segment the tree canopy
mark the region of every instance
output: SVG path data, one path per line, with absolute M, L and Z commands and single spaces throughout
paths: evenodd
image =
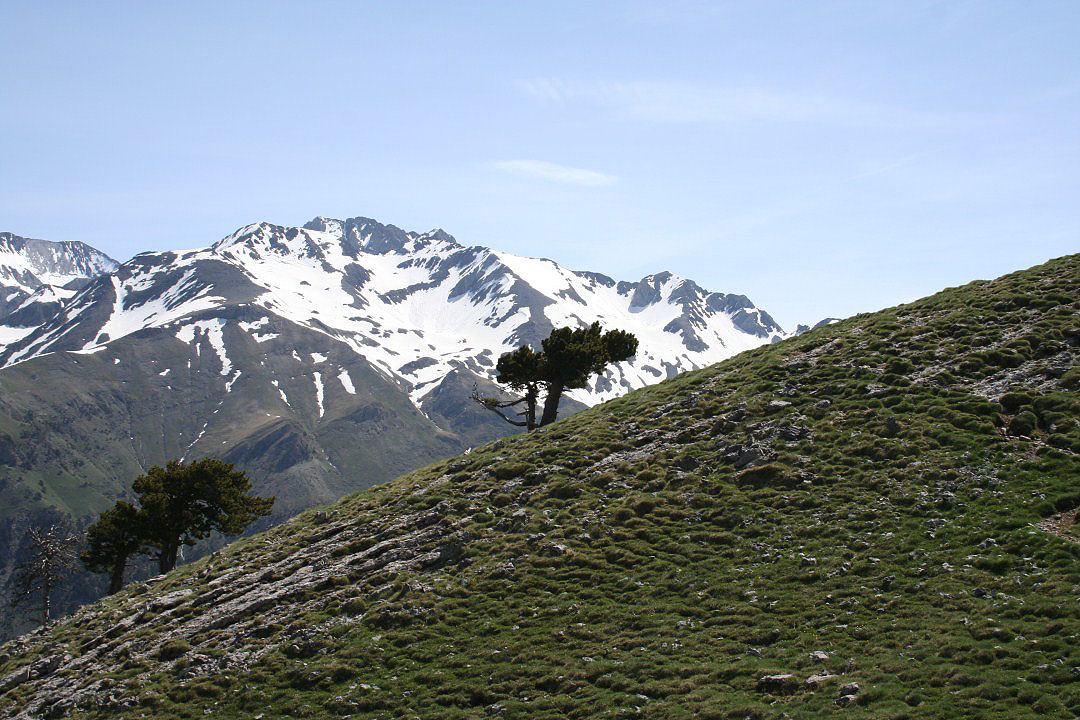
M 109 595 L 122 589 L 125 569 L 130 556 L 146 549 L 148 531 L 145 514 L 128 502 L 118 501 L 114 507 L 103 512 L 86 531 L 87 548 L 79 555 L 85 567 L 92 572 L 110 573 Z
M 139 506 L 123 501 L 102 513 L 86 532 L 87 546 L 80 558 L 88 570 L 110 574 L 110 594 L 121 589 L 127 563 L 132 554 L 143 553 L 156 557 L 160 571 L 164 573 L 175 567 L 180 547 L 193 544 L 215 530 L 229 536 L 239 534 L 255 520 L 270 513 L 275 498 L 250 497 L 251 479 L 230 464 L 213 458 L 207 458 L 187 464 L 174 460 L 168 462 L 165 467 L 154 466 L 134 481 L 133 488 L 138 497 Z
M 179 547 L 192 544 L 216 530 L 226 535 L 239 535 L 252 521 L 269 514 L 275 498 L 250 497 L 251 481 L 245 473 L 218 459 L 205 458 L 186 465 L 176 460 L 169 461 L 165 467 L 155 466 L 134 481 L 133 486 L 146 520 L 145 541 L 157 556 L 161 573 L 175 568 Z
M 591 376 L 602 374 L 609 364 L 629 359 L 636 353 L 638 342 L 634 334 L 620 330 L 603 331 L 599 321 L 585 328 L 557 327 L 542 343 L 542 350 L 538 352 L 526 344 L 501 356 L 497 364 L 497 381 L 518 392 L 523 393 L 522 397 L 509 400 L 481 396 L 475 387 L 472 398 L 508 422 L 529 430 L 552 423 L 557 419 L 559 403 L 565 390 L 586 387 Z M 523 404 L 526 408 L 517 414 L 524 419 L 515 420 L 501 410 Z M 541 419 L 536 420 L 538 400 L 541 390 L 546 391 Z

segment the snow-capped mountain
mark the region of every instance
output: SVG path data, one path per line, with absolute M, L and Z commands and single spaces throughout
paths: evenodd
M 99 251 L 81 242 L 55 242 L 21 237 L 4 231 L 0 236 L 0 347 L 29 333 L 32 329 L 57 313 L 64 303 L 96 276 L 108 273 L 117 268 L 118 263 Z
M 556 326 L 592 323 L 632 331 L 640 340 L 638 355 L 560 403 L 561 416 L 692 367 L 700 367 L 781 336 L 780 327 L 744 297 L 707 292 L 688 280 L 664 272 L 629 283 L 481 247 L 465 247 L 441 230 L 418 234 L 363 218 L 344 220 L 318 218 L 301 228 L 254 223 L 201 250 L 144 253 L 118 266 L 92 250 L 65 264 L 44 244 L 35 255 L 9 252 L 8 277 L 17 277 L 24 307 L 0 320 L 11 341 L 0 340 L 0 506 L 0 596 L 6 593 L 15 562 L 26 555 L 26 528 L 68 518 L 81 527 L 118 498 L 130 497 L 131 481 L 148 468 L 174 458 L 219 457 L 248 472 L 259 495 L 276 496 L 273 522 L 516 431 L 468 398 L 475 383 L 485 395 L 499 392 L 492 380 L 498 355 L 525 342 L 538 344 Z M 80 576 L 73 597 L 94 598 L 93 578 Z M 0 637 L 9 623 L 0 611 Z M 29 318 L 32 307 L 45 317 Z
M 549 260 L 521 257 L 481 247 L 464 247 L 442 230 L 419 234 L 364 218 L 341 220 L 318 218 L 299 228 L 261 223 L 246 226 L 207 248 L 192 251 L 143 253 L 97 280 L 69 300 L 63 310 L 29 334 L 3 349 L 0 360 L 6 366 L 56 351 L 94 353 L 121 338 L 148 328 L 166 328 L 180 341 L 191 345 L 206 337 L 227 376 L 244 370 L 232 360 L 223 329 L 230 325 L 262 344 L 274 339 L 282 322 L 293 323 L 344 343 L 408 392 L 417 408 L 455 370 L 491 378 L 498 355 L 526 342 L 538 345 L 554 326 L 587 324 L 599 320 L 605 327 L 627 329 L 640 339 L 638 355 L 571 396 L 590 405 L 693 368 L 701 367 L 785 335 L 773 319 L 743 296 L 707 292 L 690 280 L 665 272 L 622 283 L 596 273 L 570 271 Z M 245 307 L 245 321 L 222 316 L 223 309 Z

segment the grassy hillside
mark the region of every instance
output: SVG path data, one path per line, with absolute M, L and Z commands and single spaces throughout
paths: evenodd
M 235 325 L 226 326 L 232 362 L 243 372 L 226 377 L 214 347 L 204 335 L 197 346 L 178 341 L 173 330 L 147 330 L 122 338 L 96 353 L 55 352 L 0 370 L 0 640 L 30 628 L 29 614 L 7 604 L 15 565 L 29 553 L 28 527 L 47 527 L 63 518 L 82 528 L 118 499 L 132 499 L 131 482 L 146 469 L 174 458 L 221 457 L 251 474 L 258 494 L 277 497 L 273 516 L 263 527 L 463 450 L 470 445 L 506 435 L 512 428 L 466 399 L 468 389 L 442 390 L 443 403 L 468 406 L 437 428 L 412 405 L 404 390 L 343 345 L 311 330 L 282 321 L 274 329 L 275 339 L 259 342 Z M 68 611 L 103 594 L 100 579 L 83 575 L 67 586 L 55 605 Z M 312 379 L 317 372 L 325 377 L 326 398 L 321 406 Z M 235 309 L 234 321 L 244 322 L 260 316 L 247 307 Z M 339 384 L 339 371 L 351 378 L 351 392 Z M 187 554 L 204 554 L 211 545 L 202 543 Z
M 649 718 L 872 717 L 1070 718 L 1080 714 L 1080 527 L 1073 522 L 1080 499 L 1080 256 L 1071 256 L 991 282 L 975 282 L 908 305 L 854 318 L 628 395 L 528 435 L 501 440 L 297 518 L 149 583 L 141 583 L 52 627 L 0 647 L 0 715 L 61 717 Z

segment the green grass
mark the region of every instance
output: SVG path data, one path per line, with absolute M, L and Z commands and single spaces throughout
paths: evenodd
M 489 445 L 340 501 L 320 520 L 314 511 L 175 572 L 142 595 L 132 588 L 21 646 L 0 669 L 0 679 L 57 646 L 77 656 L 88 641 L 153 598 L 183 588 L 194 591 L 178 607 L 147 617 L 126 633 L 128 657 L 108 656 L 113 695 L 133 698 L 129 710 L 84 703 L 74 717 L 171 717 L 538 718 L 648 717 L 659 718 L 833 717 L 874 718 L 1067 718 L 1080 716 L 1080 545 L 1075 534 L 1046 532 L 1036 523 L 1080 505 L 1080 413 L 1072 377 L 1080 340 L 1080 256 L 1072 256 L 988 283 L 971 283 L 912 304 L 851 319 L 625 396 L 534 433 Z M 345 572 L 233 626 L 203 631 L 163 645 L 162 632 L 212 606 L 213 580 L 237 566 L 256 572 L 325 541 L 321 522 L 349 522 L 351 536 L 330 558 L 346 558 L 394 535 L 394 520 L 434 509 L 444 538 L 462 539 L 463 554 L 428 570 Z M 730 448 L 753 440 L 770 452 L 769 463 L 737 471 Z M 800 682 L 790 693 L 758 692 L 759 677 L 792 672 Z M 0 696 L 0 710 L 10 710 L 31 699 L 32 682 Z M 838 687 L 853 681 L 862 686 L 852 707 L 837 708 Z M 840 677 L 814 692 L 802 681 L 826 670 Z M 246 662 L 219 662 L 245 652 Z

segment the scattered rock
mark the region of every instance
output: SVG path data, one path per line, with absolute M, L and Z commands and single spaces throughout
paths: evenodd
M 687 455 L 674 460 L 673 465 L 677 468 L 686 471 L 691 471 L 699 467 L 700 461 L 695 457 L 691 455 Z
M 65 698 L 57 701 L 50 706 L 45 713 L 45 717 L 50 719 L 63 717 L 75 708 L 75 701 L 69 698 Z
M 740 448 L 739 452 L 733 463 L 736 469 L 740 470 L 761 465 L 766 464 L 774 459 L 775 455 L 770 449 L 757 446 L 752 446 L 745 448 Z
M 872 383 L 866 386 L 866 393 L 871 397 L 880 397 L 889 394 L 889 388 L 883 385 Z
M 840 695 L 835 702 L 838 706 L 842 707 L 846 707 L 854 703 L 857 699 L 857 695 Z
M 540 549 L 540 554 L 552 557 L 560 557 L 570 554 L 570 551 L 566 545 L 552 542 L 545 545 Z
M 797 687 L 798 681 L 793 674 L 778 674 L 774 675 L 769 675 L 759 678 L 756 689 L 760 692 L 778 692 L 789 691 Z
M 768 413 L 777 412 L 791 406 L 792 402 L 781 400 L 772 400 L 766 404 L 764 409 Z
M 831 674 L 822 674 L 818 675 L 812 675 L 808 677 L 805 683 L 811 690 L 816 690 L 832 682 L 836 681 L 839 676 Z
M 842 696 L 856 696 L 860 691 L 860 685 L 856 682 L 851 682 L 840 687 L 839 694 Z
M 819 662 L 823 662 L 829 660 L 829 655 L 822 651 L 815 651 L 810 653 L 810 658 L 815 661 Z
M 778 429 L 777 433 L 780 438 L 789 441 L 794 441 L 806 438 L 810 436 L 811 432 L 808 427 L 801 425 L 786 425 Z

